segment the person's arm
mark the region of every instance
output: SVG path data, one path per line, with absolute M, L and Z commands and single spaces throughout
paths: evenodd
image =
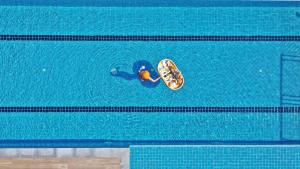
M 149 80 L 154 83 L 158 81 L 161 77 L 156 78 L 155 80 L 150 77 Z

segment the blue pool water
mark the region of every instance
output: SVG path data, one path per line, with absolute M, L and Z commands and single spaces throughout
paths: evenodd
M 290 51 L 277 48 L 284 45 L 298 45 L 298 43 L 283 44 L 279 42 L 1 42 L 2 61 L 4 64 L 0 69 L 3 78 L 1 82 L 3 91 L 0 95 L 2 104 L 9 106 L 79 106 L 83 105 L 92 106 L 192 106 L 278 106 L 280 101 L 280 93 L 279 89 L 280 83 L 280 53 Z M 155 66 L 161 59 L 167 57 L 175 61 L 184 75 L 186 83 L 182 90 L 175 92 L 171 91 L 162 83 L 155 88 L 144 88 L 138 79 L 128 80 L 110 75 L 110 70 L 115 67 L 132 74 L 132 65 L 139 60 L 146 60 Z
M 11 6 L 6 4 L 0 7 L 0 34 L 15 37 L 35 35 L 67 35 L 116 36 L 116 40 L 108 41 L 75 41 L 71 39 L 64 41 L 52 37 L 52 41 L 42 40 L 0 40 L 0 106 L 60 106 L 145 106 L 176 107 L 180 106 L 245 107 L 299 106 L 299 92 L 300 75 L 299 71 L 300 43 L 292 38 L 299 37 L 300 29 L 299 6 L 221 6 L 174 7 L 170 6 L 158 7 L 131 7 L 67 6 L 34 6 L 26 5 Z M 300 128 L 299 113 L 241 112 L 148 112 L 142 112 L 0 112 L 0 142 L 2 147 L 13 146 L 17 147 L 28 146 L 118 146 L 127 147 L 131 144 L 192 144 L 217 142 L 238 144 L 255 143 L 297 143 L 300 139 Z M 175 62 L 185 77 L 185 83 L 182 89 L 175 92 L 170 90 L 161 82 L 154 86 L 143 85 L 138 79 L 112 76 L 110 71 L 116 68 L 131 77 L 135 76 L 135 63 L 146 60 L 155 70 L 159 61 L 164 58 L 170 58 Z M 241 41 L 136 41 L 118 41 L 119 35 L 172 36 L 220 36 L 225 37 L 240 36 Z M 269 40 L 259 40 L 247 41 L 242 38 L 255 35 L 268 36 Z M 282 40 L 271 40 L 275 36 L 279 36 Z
M 39 1 L 1 0 L 0 6 L 0 147 L 130 147 L 131 169 L 152 168 L 250 168 L 281 168 L 299 168 L 300 120 L 300 6 L 298 2 L 246 2 L 212 1 L 208 3 L 199 0 L 186 2 L 182 0 L 170 1 L 106 1 L 88 0 Z M 140 81 L 137 76 L 137 70 L 144 64 L 151 73 L 153 78 L 157 77 L 156 69 L 158 62 L 166 57 L 172 59 L 183 73 L 185 85 L 176 92 L 169 90 L 162 81 L 155 84 Z
M 184 7 L 93 7 L 68 7 L 38 6 L 0 6 L 1 20 L 1 24 L 0 31 L 4 34 L 32 34 L 36 35 L 43 34 L 57 35 L 61 34 L 76 35 L 299 35 L 300 18 L 296 15 L 300 7 L 217 7 L 200 7 L 196 8 Z

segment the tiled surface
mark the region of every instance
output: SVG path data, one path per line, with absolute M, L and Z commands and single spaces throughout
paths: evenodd
M 131 169 L 170 169 L 168 168 L 177 169 L 242 169 L 292 169 L 300 168 L 300 146 L 279 145 L 275 146 L 254 146 L 256 145 L 234 146 L 227 145 L 229 146 L 133 146 L 130 148 L 131 160 L 130 159 Z
M 229 107 L 183 107 L 185 106 L 180 107 L 176 106 L 170 107 L 148 106 L 141 107 L 137 106 L 121 106 L 123 107 L 117 106 L 90 106 L 82 107 L 84 106 L 62 107 L 51 107 L 47 106 L 41 107 L 29 107 L 31 106 L 25 107 L 0 107 L 0 112 L 209 112 L 214 112 L 218 113 L 227 112 L 250 112 L 257 113 L 261 112 L 266 113 L 275 113 L 300 112 L 300 103 L 298 106 L 274 107 L 275 106 L 263 107 L 233 107 L 235 106 Z
M 283 106 L 300 106 L 300 87 L 299 89 L 300 83 L 300 55 L 290 55 L 285 54 L 281 55 L 281 81 L 282 89 L 281 93 L 282 97 L 281 96 Z
M 0 149 L 0 156 L 1 158 L 8 157 L 19 157 L 19 150 L 18 149 L 6 148 L 4 149 Z
M 130 36 L 112 36 L 110 35 L 98 36 L 70 35 L 0 35 L 0 40 L 7 41 L 300 41 L 300 36 L 198 36 L 194 35 L 186 36 Z
M 0 138 L 2 142 L 1 146 L 9 147 L 11 143 L 15 146 L 27 144 L 32 147 L 39 146 L 50 147 L 59 143 L 57 146 L 70 145 L 77 147 L 95 147 L 102 143 L 105 147 L 114 146 L 119 143 L 119 146 L 127 146 L 128 142 L 138 142 L 149 141 L 156 142 L 172 141 L 176 142 L 195 141 L 228 141 L 232 140 L 243 141 L 251 141 L 255 140 L 266 141 L 279 141 L 279 133 L 280 127 L 279 122 L 278 113 L 237 113 L 227 112 L 219 113 L 167 112 L 163 113 L 159 112 L 85 112 L 70 113 L 62 112 L 58 113 L 24 112 L 10 113 L 0 113 L 0 125 L 6 127 L 1 129 Z M 18 138 L 19 142 L 12 142 L 9 138 Z M 13 120 L 18 124 L 9 124 Z M 20 132 L 26 134 L 20 136 Z M 41 130 L 46 128 L 47 132 Z M 56 137 L 62 139 L 57 141 Z M 69 139 L 76 138 L 76 140 Z M 17 133 L 12 131 L 18 131 Z
M 40 148 L 36 149 L 37 151 L 37 156 L 40 157 L 55 157 L 57 154 L 56 149 L 52 148 Z
M 282 121 L 282 132 L 283 130 L 282 136 L 284 140 L 300 140 L 300 114 L 298 113 L 291 113 L 287 114 L 283 114 Z
M 112 149 L 108 148 L 95 148 L 94 151 L 94 155 L 97 157 L 108 157 L 112 156 Z
M 19 150 L 18 148 L 18 153 L 20 157 L 35 157 L 37 154 L 37 150 L 36 149 L 32 149 L 20 148 Z
M 51 7 L 21 6 L 17 7 L 11 6 L 1 6 L 0 11 L 1 20 L 0 21 L 0 31 L 2 34 L 15 35 L 50 35 L 55 33 L 57 35 L 66 35 L 70 34 L 75 35 L 171 35 L 260 35 L 299 35 L 299 28 L 300 24 L 299 19 L 295 13 L 299 11 L 297 7 L 281 8 L 272 7 L 268 8 L 254 7 L 228 7 L 224 8 L 216 7 L 186 8 L 167 7 L 163 8 L 140 7 L 132 8 L 95 8 L 79 7 L 75 8 Z
M 117 157 L 121 159 L 121 169 L 129 169 L 129 149 L 125 148 L 113 148 L 115 149 L 109 148 L 45 148 L 36 148 L 38 149 L 32 148 L 27 148 L 29 149 L 24 148 L 20 149 L 7 148 L 3 149 L 4 148 L 0 149 L 0 158 L 19 157 Z
M 93 156 L 94 153 L 93 153 L 92 149 L 88 148 L 82 148 L 78 149 L 75 149 L 75 156 L 80 157 L 88 157 Z
M 71 138 L 78 139 L 125 141 L 124 140 L 182 141 L 217 140 L 261 140 L 280 140 L 279 133 L 280 128 L 279 117 L 280 108 L 249 108 L 253 113 L 239 113 L 226 111 L 248 111 L 247 108 L 241 109 L 231 108 L 225 109 L 221 108 L 199 109 L 207 113 L 183 112 L 188 111 L 194 111 L 188 107 L 198 106 L 279 106 L 279 72 L 280 54 L 282 49 L 299 49 L 299 43 L 265 42 L 176 42 L 155 42 L 147 43 L 137 42 L 133 43 L 121 42 L 20 42 L 14 43 L 1 41 L 4 65 L 0 68 L 4 75 L 1 96 L 1 105 L 14 106 L 32 106 L 36 105 L 49 106 L 81 105 L 90 106 L 154 106 L 176 106 L 176 109 L 170 109 L 143 108 L 138 113 L 139 108 L 134 107 L 127 110 L 128 107 L 113 109 L 120 112 L 80 112 L 75 113 L 65 112 L 54 113 L 40 112 L 27 112 L 21 113 L 1 112 L 0 124 L 5 127 L 1 128 L 0 137 L 4 141 L 15 139 L 26 141 L 36 139 L 54 141 L 58 138 L 67 140 Z M 170 56 L 180 64 L 187 82 L 179 92 L 173 92 L 167 89 L 165 85 L 161 84 L 154 89 L 148 89 L 141 85 L 138 80 L 129 81 L 115 77 L 109 75 L 110 68 L 124 64 L 124 70 L 132 72 L 132 64 L 143 57 L 155 65 L 164 56 Z M 77 74 L 79 66 L 84 71 L 79 78 Z M 197 73 L 201 73 L 201 78 L 194 78 Z M 103 108 L 104 111 L 108 111 L 113 108 Z M 14 77 L 6 71 L 10 69 Z M 11 54 L 21 59 L 16 60 Z M 178 106 L 189 106 L 183 109 Z M 49 79 L 57 79 L 57 81 L 49 81 Z M 264 110 L 268 112 L 255 113 Z M 195 67 L 185 66 L 186 65 L 195 65 Z M 45 66 L 47 72 L 42 71 Z M 171 111 L 162 113 L 158 111 L 166 111 Z M 123 112 L 131 110 L 135 112 Z M 208 112 L 213 111 L 217 113 Z
M 141 9 L 97 8 L 50 8 L 22 7 L 1 7 L 2 18 L 0 24 L 4 34 L 0 36 L 0 40 L 61 41 L 300 41 L 300 36 L 275 36 L 279 35 L 295 35 L 299 33 L 299 21 L 293 8 L 247 8 L 201 8 L 196 9 L 174 8 Z M 50 136 L 47 135 L 39 139 L 56 138 L 60 136 L 66 136 L 66 138 L 121 139 L 134 139 L 140 135 L 139 139 L 175 140 L 220 139 L 228 140 L 235 139 L 250 140 L 254 139 L 279 140 L 278 134 L 279 126 L 277 113 L 286 112 L 299 112 L 299 107 L 284 108 L 274 107 L 246 107 L 242 108 L 222 107 L 174 107 L 159 108 L 155 107 L 130 107 L 97 107 L 75 108 L 69 107 L 47 108 L 43 107 L 35 108 L 29 107 L 21 108 L 16 107 L 12 108 L 1 108 L 0 112 L 80 112 L 80 115 L 48 115 L 53 118 L 43 116 L 33 117 L 31 113 L 27 113 L 25 118 L 21 113 L 15 116 L 23 123 L 17 126 L 3 125 L 8 126 L 14 131 L 23 131 L 27 129 L 35 135 L 43 136 L 43 132 L 39 130 L 46 126 L 52 129 L 62 129 L 48 132 Z M 164 147 L 133 147 L 133 166 L 139 168 L 167 168 L 169 164 L 174 166 L 168 168 L 225 168 L 269 168 L 298 168 L 299 147 L 241 147 L 220 148 L 216 147 L 184 147 Z M 123 159 L 128 154 L 128 150 L 104 149 L 92 149 L 88 148 L 80 149 L 64 148 L 66 149 L 0 149 L 0 157 L 25 157 L 46 156 L 67 157 L 114 156 L 122 157 L 122 164 L 123 168 L 128 168 L 128 158 Z M 290 140 L 297 136 L 298 117 L 288 116 L 286 123 L 292 124 L 284 133 Z M 82 112 L 139 112 L 142 116 L 129 114 L 122 116 L 116 114 L 109 117 L 90 113 L 90 118 L 82 118 Z M 86 133 L 80 134 L 82 130 L 73 131 L 82 127 L 78 122 L 73 125 L 69 119 L 76 121 L 83 119 L 91 125 L 87 127 Z M 197 115 L 199 114 L 170 115 L 172 112 L 184 113 L 189 112 L 215 112 L 219 114 Z M 260 112 L 260 114 L 246 114 L 238 113 L 233 115 L 223 116 L 218 113 L 231 113 L 240 112 L 255 113 Z M 109 121 L 106 126 L 92 126 L 94 122 Z M 13 134 L 9 135 L 11 130 L 4 129 L 2 134 L 15 138 Z M 2 120 L 2 124 L 8 124 L 12 121 L 9 117 Z M 171 34 L 187 36 L 154 36 L 158 34 Z M 112 34 L 128 34 L 128 36 L 102 36 Z M 51 34 L 54 32 L 59 35 L 42 36 L 38 34 Z M 142 112 L 154 112 L 145 117 Z M 43 122 L 40 127 L 38 123 L 31 123 L 36 120 Z M 57 126 L 51 122 L 61 122 L 62 126 Z M 160 120 L 149 122 L 148 119 L 155 119 L 157 116 Z M 162 116 L 156 112 L 168 112 Z M 260 34 L 269 36 L 246 36 Z M 108 136 L 106 129 L 112 130 Z M 202 34 L 208 36 L 192 36 Z M 137 36 L 130 36 L 130 34 L 137 34 Z M 246 35 L 244 36 L 230 36 L 232 35 Z M 190 123 L 195 126 L 189 128 Z M 68 51 L 77 51 L 69 48 Z M 100 130 L 106 130 L 102 134 Z M 25 36 L 16 34 L 26 34 Z M 126 129 L 117 131 L 122 128 Z M 128 119 L 132 121 L 124 121 Z
M 6 106 L 94 106 L 154 106 L 171 107 L 186 106 L 190 107 L 199 106 L 278 106 L 279 96 L 277 92 L 279 88 L 279 57 L 281 52 L 280 48 L 286 45 L 282 42 L 197 42 L 125 42 L 72 42 L 24 41 L 12 42 L 0 41 L 1 46 L 0 51 L 2 55 L 1 59 L 0 73 L 3 75 L 0 96 L 1 105 Z M 137 79 L 128 80 L 110 75 L 111 69 L 119 66 L 122 71 L 132 75 L 141 64 L 140 60 L 144 60 L 154 67 L 164 57 L 171 57 L 180 68 L 187 82 L 177 93 L 170 90 L 161 82 L 151 90 Z M 299 43 L 293 42 L 293 47 L 298 49 Z M 194 74 L 199 74 L 202 78 L 195 78 Z M 77 75 L 78 70 L 85 70 Z M 58 79 L 50 82 L 49 79 Z M 108 109 L 102 111 L 109 111 Z
M 75 149 L 71 148 L 60 148 L 62 149 L 58 149 L 56 150 L 57 156 L 58 157 L 71 157 L 75 156 Z
M 271 1 L 271 3 L 268 1 L 224 1 L 226 0 L 218 1 L 174 1 L 170 0 L 162 1 L 158 0 L 146 1 L 136 1 L 132 0 L 128 1 L 116 0 L 102 1 L 98 1 L 88 0 L 90 1 L 82 0 L 70 1 L 66 0 L 56 1 L 47 1 L 25 0 L 27 1 L 21 0 L 13 0 L 15 1 L 7 0 L 2 0 L 0 3 L 2 5 L 8 5 L 41 6 L 64 6 L 75 7 L 79 6 L 92 7 L 117 7 L 115 6 L 122 7 L 129 7 L 144 6 L 149 7 L 147 6 L 160 7 L 171 7 L 175 6 L 180 7 L 205 7 L 209 6 L 214 7 L 230 7 L 234 6 L 251 7 L 255 6 L 264 7 L 276 6 L 283 7 L 293 6 L 297 6 L 300 4 L 296 1 Z
M 281 102 L 282 106 L 300 106 L 300 87 L 299 89 L 300 83 L 300 55 L 298 54 L 293 54 L 295 52 L 290 52 L 291 54 L 282 54 L 281 57 L 281 75 L 282 73 L 281 82 Z M 282 114 L 282 139 L 285 140 L 300 140 L 300 113 L 285 113 L 287 114 Z

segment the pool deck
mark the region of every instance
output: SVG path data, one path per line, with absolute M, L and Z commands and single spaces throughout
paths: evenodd
M 2 169 L 120 169 L 120 160 L 117 158 L 98 158 L 100 157 L 95 158 L 95 157 L 91 158 L 91 157 L 87 158 L 81 157 L 74 158 L 67 157 L 69 158 L 4 158 L 0 159 L 0 165 Z
M 19 149 L 7 148 L 3 148 L 1 149 L 0 150 L 0 159 L 5 158 L 73 158 L 71 157 L 76 158 L 84 157 L 88 158 L 99 157 L 116 157 L 120 159 L 121 159 L 121 169 L 129 169 L 129 149 L 127 148 L 117 148 L 119 149 L 113 148 L 23 148 Z

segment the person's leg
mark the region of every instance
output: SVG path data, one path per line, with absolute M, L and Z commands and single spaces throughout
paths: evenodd
M 111 75 L 117 75 L 119 71 L 119 67 L 115 67 L 117 68 L 112 68 L 111 71 Z
M 118 70 L 121 68 L 117 67 L 110 70 L 112 71 L 110 72 L 112 76 L 119 77 L 123 78 L 127 80 L 133 80 L 138 78 L 136 74 L 131 74 L 127 72 Z

